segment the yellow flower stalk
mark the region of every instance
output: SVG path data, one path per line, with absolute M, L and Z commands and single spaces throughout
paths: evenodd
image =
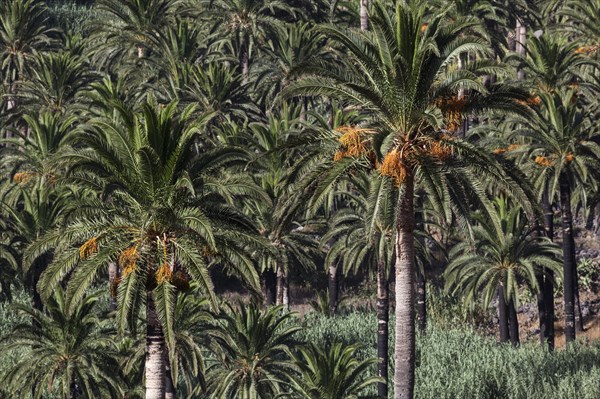
M 97 237 L 93 237 L 85 242 L 80 248 L 79 251 L 79 255 L 81 260 L 86 260 L 96 252 L 98 251 Z

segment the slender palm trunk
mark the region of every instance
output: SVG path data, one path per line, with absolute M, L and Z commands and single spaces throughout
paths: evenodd
M 158 316 L 152 293 L 147 293 L 146 313 L 147 333 L 146 342 L 145 379 L 145 399 L 164 399 L 165 395 L 165 340 L 163 331 Z
M 515 347 L 519 346 L 520 342 L 519 333 L 519 326 L 518 322 L 517 313 L 514 301 L 511 299 L 508 304 L 509 331 L 510 335 L 511 344 Z
M 412 399 L 414 395 L 415 361 L 415 306 L 414 284 L 416 268 L 415 261 L 414 236 L 415 221 L 414 208 L 414 176 L 408 175 L 400 191 L 398 207 L 396 247 L 395 276 L 395 356 L 394 399 Z
M 526 28 L 521 21 L 517 19 L 515 33 L 515 51 L 519 54 L 524 55 L 526 48 Z M 525 73 L 522 69 L 517 72 L 517 78 L 522 81 L 525 77 Z
M 360 18 L 361 30 L 366 32 L 369 28 L 369 21 L 368 12 L 369 4 L 369 0 L 360 0 Z
M 239 61 L 240 65 L 240 69 L 242 76 L 242 83 L 245 84 L 248 82 L 249 76 L 249 49 L 247 43 L 243 43 L 241 46 L 240 50 Z
M 263 280 L 264 294 L 264 302 L 265 306 L 269 306 L 273 305 L 276 301 L 276 274 L 272 269 L 268 269 L 263 272 L 263 277 L 262 275 Z
M 382 378 L 384 381 L 378 383 L 378 397 L 381 399 L 388 399 L 388 362 L 389 364 L 388 353 L 389 325 L 389 299 L 388 282 L 386 274 L 385 265 L 381 260 L 377 264 L 377 273 L 376 277 L 377 291 L 377 349 L 378 364 L 377 367 L 378 373 L 378 377 Z
M 285 279 L 284 274 L 283 266 L 278 262 L 277 268 L 276 279 L 276 303 L 274 303 L 278 306 L 283 304 Z
M 329 266 L 328 277 L 329 299 L 329 304 L 330 316 L 334 316 L 337 310 L 338 300 L 338 270 L 337 266 Z
M 565 332 L 565 337 L 567 344 L 575 340 L 575 279 L 576 275 L 575 266 L 575 248 L 572 224 L 571 201 L 571 191 L 569 181 L 565 175 L 560 175 L 560 187 L 561 219 L 563 238 L 563 272 L 564 294 Z
M 118 266 L 116 262 L 110 262 L 108 266 L 109 287 L 110 297 L 111 310 L 117 310 L 117 286 L 119 277 L 119 270 Z
M 416 276 L 416 298 L 417 324 L 418 328 L 421 333 L 425 333 L 426 331 L 427 322 L 426 299 L 426 280 L 424 275 L 421 271 L 417 271 Z
M 282 291 L 282 303 L 284 307 L 285 311 L 290 309 L 290 296 L 289 281 L 289 277 L 288 272 L 286 269 L 284 272 L 284 281 Z
M 555 340 L 554 319 L 555 315 L 554 308 L 554 288 L 553 284 L 554 272 L 550 269 L 546 269 L 542 287 L 542 291 L 545 314 L 543 338 L 540 334 L 540 337 L 547 346 L 550 351 L 554 350 L 555 344 Z M 554 216 L 552 207 L 547 188 L 546 189 L 542 199 L 542 203 L 544 214 L 544 230 L 546 237 L 553 241 L 554 236 Z M 542 331 L 540 327 L 541 334 L 542 334 Z
M 164 351 L 165 353 L 165 399 L 175 399 L 176 395 L 176 385 L 173 379 L 171 367 L 169 360 L 169 356 L 168 349 Z
M 500 339 L 500 343 L 504 343 L 509 341 L 510 336 L 509 332 L 508 313 L 507 305 L 505 300 L 503 287 L 500 284 L 497 289 L 498 305 L 497 304 L 498 312 L 499 325 Z

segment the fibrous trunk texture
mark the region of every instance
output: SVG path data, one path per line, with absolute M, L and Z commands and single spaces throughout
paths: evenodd
M 380 260 L 377 265 L 377 318 L 377 351 L 378 365 L 377 363 L 378 376 L 384 380 L 378 383 L 378 397 L 381 399 L 388 399 L 388 350 L 389 328 L 389 296 L 387 276 L 384 263 Z
M 405 180 L 400 190 L 397 218 L 396 254 L 395 269 L 395 348 L 394 399 L 412 399 L 414 395 L 415 349 L 415 311 L 414 288 L 416 267 L 415 266 L 414 233 L 415 220 L 414 209 L 414 179 L 413 175 L 408 175 Z
M 550 269 L 546 269 L 542 287 L 543 304 L 545 313 L 543 323 L 545 328 L 541 329 L 542 320 L 540 320 L 540 338 L 543 344 L 546 344 L 549 350 L 553 350 L 555 346 L 555 340 L 554 319 L 555 315 L 554 304 L 554 288 L 553 284 L 554 272 Z M 544 214 L 544 230 L 545 236 L 551 240 L 554 240 L 554 215 L 552 207 L 552 202 L 548 193 L 548 187 L 546 186 L 545 192 L 542 198 L 542 203 Z
M 148 293 L 147 297 L 146 308 L 147 313 L 146 316 L 147 329 L 146 344 L 146 352 L 145 369 L 146 399 L 164 399 L 165 395 L 165 340 L 163 330 L 159 320 L 152 294 Z
M 329 306 L 330 316 L 334 316 L 337 310 L 338 300 L 338 270 L 337 266 L 329 266 L 328 277 L 329 301 Z
M 571 195 L 570 184 L 566 176 L 562 175 L 560 179 L 561 224 L 562 225 L 563 255 L 563 272 L 564 294 L 565 330 L 565 337 L 567 344 L 575 340 L 575 279 L 576 275 L 575 266 L 575 248 L 572 224 L 571 201 Z
M 264 302 L 265 306 L 270 306 L 276 303 L 276 274 L 272 269 L 268 269 L 263 272 L 263 277 L 262 275 L 263 280 L 264 294 Z
M 417 271 L 416 276 L 416 298 L 417 304 L 416 308 L 417 312 L 417 325 L 421 334 L 426 332 L 427 321 L 426 300 L 426 280 L 424 275 L 421 271 Z
M 508 304 L 509 320 L 509 328 L 511 344 L 515 347 L 519 346 L 520 342 L 519 333 L 519 327 L 516 308 L 514 301 L 511 299 Z
M 504 290 L 502 285 L 498 285 L 497 291 L 498 305 L 497 304 L 498 311 L 499 327 L 500 337 L 500 343 L 504 343 L 509 341 L 510 337 L 509 333 L 508 312 L 507 306 L 504 295 Z
M 366 32 L 369 28 L 369 21 L 368 12 L 369 4 L 369 0 L 360 0 L 360 16 L 361 30 Z

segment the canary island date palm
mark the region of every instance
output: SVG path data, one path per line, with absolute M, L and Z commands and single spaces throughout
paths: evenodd
M 266 197 L 247 202 L 247 213 L 256 222 L 261 234 L 269 242 L 270 250 L 262 252 L 259 262 L 262 273 L 276 272 L 275 305 L 289 305 L 289 273 L 295 266 L 308 270 L 314 270 L 320 254 L 317 242 L 314 237 L 316 230 L 314 221 L 306 217 L 304 201 L 296 195 L 290 182 L 298 172 L 297 168 L 306 154 L 288 145 L 303 135 L 303 126 L 300 120 L 301 107 L 284 103 L 278 110 L 269 113 L 267 123 L 254 123 L 250 124 L 252 146 L 259 155 L 254 159 L 249 168 L 264 191 Z M 268 304 L 272 298 L 266 298 Z M 306 147 L 302 150 L 307 151 Z
M 20 111 L 29 110 L 29 113 L 42 112 L 64 113 L 68 111 L 76 111 L 78 105 L 85 90 L 89 90 L 91 83 L 99 77 L 93 72 L 85 57 L 72 53 L 66 49 L 56 52 L 35 52 L 31 57 L 31 70 L 27 75 L 26 79 L 21 85 L 19 96 L 21 100 Z
M 226 36 L 234 50 L 234 55 L 238 56 L 239 70 L 244 82 L 248 81 L 250 70 L 251 58 L 254 52 L 257 42 L 265 41 L 268 35 L 276 34 L 278 28 L 283 27 L 283 18 L 293 19 L 299 10 L 292 6 L 288 2 L 279 0 L 199 0 L 193 3 L 192 13 L 217 28 Z
M 258 59 L 253 72 L 254 87 L 258 95 L 258 102 L 263 104 L 263 108 L 272 108 L 278 104 L 275 100 L 284 88 L 296 79 L 295 71 L 315 59 L 324 59 L 332 55 L 326 49 L 324 36 L 307 23 L 291 24 L 280 30 L 277 35 L 273 35 L 267 46 L 263 50 L 265 56 Z
M 582 50 L 588 53 L 596 53 L 600 48 L 600 29 L 597 22 L 600 17 L 600 2 L 597 0 L 570 0 L 565 2 L 563 7 L 559 9 L 559 15 L 566 16 L 568 22 L 562 27 L 568 31 L 576 33 L 580 38 L 587 42 L 588 46 L 582 48 Z
M 99 294 L 87 294 L 69 312 L 64 292 L 59 287 L 47 301 L 46 313 L 26 305 L 14 304 L 14 310 L 25 320 L 11 328 L 11 332 L 0 340 L 0 353 L 6 354 L 16 350 L 21 354 L 17 362 L 2 377 L 3 384 L 19 397 L 25 397 L 31 393 L 35 399 L 49 395 L 65 399 L 98 397 L 117 398 L 121 395 L 121 382 L 117 357 L 117 349 L 111 336 L 111 322 L 101 316 L 98 308 Z
M 502 168 L 499 162 L 481 150 L 454 135 L 460 126 L 463 114 L 480 109 L 515 110 L 515 98 L 527 99 L 522 93 L 502 86 L 494 87 L 490 91 L 484 86 L 482 76 L 498 70 L 495 64 L 484 61 L 472 62 L 459 71 L 454 66 L 458 56 L 467 52 L 486 53 L 486 42 L 476 34 L 477 21 L 469 19 L 448 19 L 443 12 L 424 20 L 424 6 L 398 2 L 392 12 L 382 3 L 374 4 L 371 19 L 372 33 L 327 26 L 321 29 L 337 45 L 345 50 L 341 64 L 318 64 L 305 70 L 306 76 L 291 87 L 288 94 L 323 95 L 345 99 L 372 116 L 372 122 L 365 127 L 349 129 L 340 139 L 342 147 L 335 157 L 339 165 L 329 166 L 331 173 L 341 173 L 352 168 L 357 162 L 369 163 L 383 175 L 391 178 L 399 190 L 395 227 L 396 231 L 395 288 L 396 319 L 394 398 L 412 398 L 414 389 L 415 336 L 414 283 L 415 270 L 414 229 L 414 190 L 417 180 L 434 192 L 454 190 L 454 184 L 444 185 L 444 181 L 451 182 L 465 175 L 474 183 L 479 178 L 494 179 L 505 186 L 511 181 L 510 170 Z M 511 185 L 518 197 L 527 203 L 524 190 Z M 458 97 L 461 87 L 470 90 L 467 96 Z M 329 179 L 325 179 L 316 186 L 328 184 Z M 476 191 L 480 185 L 476 183 L 472 186 Z
M 367 172 L 352 178 L 351 193 L 348 206 L 339 209 L 330 219 L 330 227 L 322 237 L 322 243 L 333 242 L 325 258 L 325 266 L 343 264 L 343 273 L 362 271 L 368 273 L 374 269 L 376 274 L 377 294 L 377 364 L 378 376 L 383 380 L 378 382 L 378 393 L 381 398 L 388 398 L 388 385 L 389 289 L 389 276 L 393 262 L 395 246 L 395 214 L 397 190 L 394 190 L 393 182 L 388 178 L 382 178 L 375 172 Z
M 331 342 L 325 349 L 310 343 L 300 347 L 294 358 L 300 370 L 300 376 L 294 390 L 298 392 L 288 395 L 282 395 L 283 398 L 312 399 L 356 399 L 364 397 L 365 390 L 379 381 L 381 379 L 369 375 L 372 367 L 376 360 L 372 358 L 360 361 L 356 353 L 360 345 L 345 345 L 340 342 Z
M 506 198 L 499 198 L 495 201 L 497 212 L 492 221 L 480 214 L 473 215 L 477 225 L 473 228 L 473 238 L 458 244 L 450 252 L 450 262 L 444 274 L 447 288 L 453 292 L 462 294 L 467 302 L 473 302 L 477 296 L 481 296 L 485 308 L 497 295 L 499 315 L 508 316 L 502 308 L 508 306 L 508 313 L 512 315 L 510 322 L 510 339 L 515 346 L 519 343 L 516 309 L 519 305 L 519 289 L 524 284 L 536 294 L 540 289 L 537 276 L 548 270 L 560 274 L 561 262 L 561 249 L 546 237 L 539 236 L 528 223 L 521 208 L 511 203 Z M 505 317 L 500 319 L 501 328 L 505 331 L 509 321 Z M 501 340 L 508 338 L 501 333 Z
M 544 93 L 540 94 L 540 106 L 533 118 L 519 120 L 523 129 L 516 129 L 515 134 L 523 135 L 532 140 L 524 148 L 528 156 L 528 168 L 538 181 L 537 186 L 547 189 L 552 199 L 556 192 L 560 200 L 563 254 L 563 273 L 566 332 L 567 343 L 575 339 L 575 299 L 577 295 L 577 277 L 571 196 L 575 188 L 579 189 L 585 201 L 585 192 L 597 187 L 597 177 L 600 170 L 600 146 L 597 141 L 600 134 L 594 121 L 597 114 L 594 105 L 586 104 L 586 100 L 573 88 L 559 90 L 552 94 Z
M 522 83 L 528 86 L 534 95 L 544 93 L 545 102 L 539 97 L 534 97 L 533 103 L 537 113 L 537 117 L 513 120 L 509 119 L 507 126 L 512 133 L 509 138 L 515 144 L 523 143 L 523 137 L 531 137 L 525 141 L 528 145 L 519 150 L 510 152 L 518 158 L 523 157 L 521 165 L 530 175 L 537 176 L 534 180 L 541 198 L 545 213 L 544 226 L 546 232 L 552 240 L 553 230 L 552 204 L 557 194 L 556 180 L 553 184 L 551 174 L 544 173 L 544 169 L 533 163 L 527 154 L 539 146 L 545 147 L 548 143 L 537 143 L 544 138 L 534 133 L 532 141 L 530 129 L 548 130 L 550 125 L 561 129 L 564 123 L 563 118 L 555 119 L 552 110 L 547 107 L 548 101 L 553 101 L 547 96 L 558 97 L 564 95 L 563 90 L 569 86 L 592 98 L 598 87 L 590 73 L 597 67 L 597 62 L 587 54 L 586 48 L 580 43 L 567 41 L 555 32 L 549 31 L 538 37 L 530 37 L 526 54 L 513 54 L 508 58 L 509 62 L 514 62 L 515 67 L 524 72 L 527 79 Z M 540 319 L 540 334 L 542 341 L 547 343 L 550 349 L 554 347 L 554 297 L 552 284 L 549 279 L 549 284 L 544 284 L 543 300 L 539 305 L 541 316 L 544 315 L 546 320 Z M 572 258 L 574 254 L 564 256 L 565 262 Z M 577 123 L 574 119 L 571 123 Z
M 86 198 L 63 227 L 47 234 L 28 249 L 26 257 L 33 257 L 53 247 L 56 255 L 52 264 L 44 273 L 38 287 L 47 298 L 68 274 L 67 307 L 72 310 L 109 262 L 118 262 L 121 278 L 117 291 L 117 323 L 121 332 L 137 318 L 141 305 L 146 307 L 147 346 L 145 382 L 147 398 L 162 398 L 165 393 L 165 340 L 171 354 L 175 354 L 174 315 L 177 289 L 186 286 L 188 280 L 198 281 L 200 290 L 216 303 L 208 268 L 219 263 L 243 278 L 252 286 L 258 286 L 257 277 L 248 253 L 255 236 L 250 222 L 207 183 L 203 173 L 214 174 L 241 157 L 241 153 L 224 149 L 195 156 L 193 144 L 204 121 L 190 119 L 193 108 L 178 110 L 176 102 L 165 106 L 144 105 L 141 112 L 134 113 L 122 108 L 115 109 L 111 117 L 99 117 L 90 122 L 89 128 L 78 136 L 78 150 L 65 155 L 65 161 L 71 164 L 73 181 L 103 194 L 97 199 Z
M 295 313 L 283 312 L 283 306 L 272 307 L 262 310 L 256 303 L 244 304 L 240 302 L 233 306 L 229 305 L 226 312 L 221 315 L 210 334 L 215 343 L 211 346 L 215 357 L 207 369 L 208 387 L 211 397 L 226 399 L 270 399 L 288 391 L 295 368 L 290 351 L 297 343 L 293 335 L 301 328 L 295 323 Z
M 37 0 L 7 0 L 0 3 L 0 74 L 3 83 L 6 87 L 6 93 L 11 96 L 7 102 L 7 108 L 13 109 L 16 105 L 14 95 L 18 93 L 17 83 L 30 66 L 30 58 L 34 50 L 40 50 L 50 48 L 55 42 L 55 31 L 50 28 L 46 12 L 46 6 L 44 2 Z

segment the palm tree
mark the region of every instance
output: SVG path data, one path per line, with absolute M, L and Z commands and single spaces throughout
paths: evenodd
M 198 17 L 222 31 L 235 49 L 234 54 L 238 56 L 239 67 L 244 83 L 248 81 L 250 70 L 250 61 L 256 44 L 272 34 L 276 34 L 278 28 L 283 26 L 282 18 L 293 19 L 298 11 L 286 1 L 276 0 L 197 0 L 194 5 L 196 9 L 193 11 Z
M 293 82 L 297 77 L 296 72 L 304 66 L 317 59 L 324 59 L 331 58 L 331 54 L 325 45 L 326 41 L 323 35 L 307 23 L 291 24 L 279 30 L 278 34 L 273 36 L 263 50 L 265 57 L 261 57 L 257 60 L 253 69 L 254 81 L 254 86 L 259 96 L 258 101 L 266 110 L 271 110 L 279 104 L 276 99 L 284 88 Z
M 38 0 L 7 0 L 0 3 L 0 75 L 3 79 L 2 84 L 7 86 L 6 93 L 11 96 L 7 102 L 8 110 L 14 109 L 16 105 L 14 96 L 18 93 L 17 81 L 21 79 L 29 66 L 29 59 L 34 50 L 41 50 L 51 47 L 54 43 L 53 35 L 55 31 L 48 26 L 45 3 Z
M 261 235 L 268 241 L 270 249 L 260 256 L 260 270 L 264 273 L 270 270 L 276 273 L 275 305 L 289 305 L 289 274 L 294 266 L 299 266 L 307 270 L 314 270 L 320 254 L 317 241 L 314 236 L 316 232 L 315 221 L 306 217 L 304 202 L 293 190 L 292 182 L 305 155 L 302 151 L 290 147 L 290 143 L 297 142 L 304 132 L 300 119 L 301 107 L 288 105 L 284 103 L 278 111 L 269 113 L 267 123 L 254 123 L 250 125 L 252 146 L 259 155 L 253 160 L 250 169 L 258 183 L 264 191 L 265 197 L 247 202 L 247 212 L 256 222 Z
M 558 12 L 567 17 L 568 23 L 564 24 L 564 29 L 576 33 L 579 37 L 587 42 L 589 46 L 582 49 L 587 52 L 594 53 L 598 51 L 600 43 L 600 29 L 595 22 L 600 16 L 600 3 L 596 0 L 570 0 L 565 2 L 563 7 Z
M 562 232 L 565 317 L 565 335 L 568 343 L 575 339 L 575 299 L 577 295 L 577 277 L 571 196 L 575 187 L 585 190 L 595 187 L 597 174 L 600 170 L 600 146 L 598 142 L 599 132 L 594 121 L 596 116 L 594 105 L 590 106 L 584 103 L 580 95 L 574 89 L 563 89 L 552 94 L 540 93 L 541 105 L 533 118 L 519 120 L 523 127 L 516 132 L 530 138 L 531 142 L 526 148 L 531 169 L 536 172 L 538 183 L 552 198 L 558 191 L 560 203 Z
M 486 52 L 485 42 L 471 32 L 478 23 L 469 19 L 447 20 L 443 14 L 434 16 L 424 25 L 424 7 L 398 2 L 392 15 L 382 3 L 374 4 L 371 19 L 373 33 L 350 31 L 331 26 L 321 28 L 336 44 L 345 47 L 344 64 L 318 64 L 306 70 L 312 74 L 294 85 L 288 92 L 309 95 L 323 95 L 342 98 L 372 115 L 371 129 L 353 129 L 340 139 L 343 147 L 337 157 L 340 164 L 329 172 L 339 173 L 349 169 L 357 162 L 371 162 L 381 175 L 390 177 L 399 189 L 396 226 L 395 292 L 396 320 L 394 398 L 413 398 L 414 385 L 415 333 L 414 292 L 415 261 L 414 240 L 414 189 L 416 181 L 421 181 L 433 193 L 439 192 L 434 186 L 447 180 L 458 183 L 461 176 L 471 181 L 484 176 L 504 184 L 512 180 L 491 156 L 452 135 L 458 130 L 463 113 L 479 108 L 515 109 L 514 92 L 496 87 L 490 93 L 484 86 L 480 77 L 495 67 L 482 61 L 467 65 L 463 70 L 456 71 L 449 68 L 460 54 L 467 51 Z M 462 86 L 471 90 L 468 96 L 459 99 L 456 94 Z M 448 189 L 459 191 L 465 184 L 450 184 Z M 316 184 L 317 190 L 332 180 L 326 179 Z M 515 189 L 526 203 L 522 189 Z M 477 169 L 477 176 L 468 171 Z M 453 168 L 455 175 L 446 173 Z
M 516 67 L 524 72 L 527 78 L 524 84 L 529 86 L 534 96 L 543 92 L 545 96 L 558 97 L 562 96 L 561 91 L 566 87 L 578 87 L 587 93 L 596 90 L 596 86 L 585 71 L 591 67 L 596 67 L 596 62 L 589 58 L 581 51 L 578 43 L 574 42 L 568 43 L 550 32 L 538 37 L 529 38 L 526 55 L 516 55 L 509 57 L 509 61 L 514 60 Z M 542 202 L 546 216 L 544 222 L 546 234 L 553 240 L 553 227 L 552 206 L 557 192 L 556 179 L 553 183 L 551 175 L 546 173 L 535 167 L 531 172 L 538 176 L 536 183 Z M 553 286 L 550 278 L 544 285 L 543 299 L 539 305 L 540 313 L 545 316 L 545 321 L 540 317 L 541 328 L 540 333 L 542 341 L 547 343 L 550 348 L 554 348 L 554 301 Z M 510 127 L 514 137 L 521 140 L 523 136 L 531 138 L 529 131 L 538 127 L 532 124 L 532 120 L 547 127 L 539 129 L 549 132 L 552 126 L 562 129 L 561 122 L 552 119 L 553 112 L 538 110 L 536 118 L 509 120 L 509 124 L 516 124 L 517 128 Z M 528 142 L 528 149 L 533 150 L 546 144 L 535 142 L 544 137 L 534 134 L 534 142 Z M 539 103 L 542 108 L 546 107 L 539 97 L 533 97 L 533 103 Z M 572 259 L 574 255 L 564 254 L 564 260 Z M 528 157 L 523 165 L 527 168 L 528 162 Z M 523 154 L 523 151 L 516 151 L 516 155 Z M 546 97 L 545 103 L 552 100 Z M 551 275 L 549 269 L 545 275 Z M 523 131 L 518 126 L 524 126 Z
M 18 361 L 3 377 L 3 385 L 9 387 L 18 397 L 33 393 L 33 398 L 41 398 L 48 394 L 65 399 L 100 397 L 118 398 L 121 394 L 120 379 L 118 374 L 117 349 L 110 334 L 110 322 L 98 315 L 99 294 L 86 295 L 69 312 L 64 292 L 59 287 L 48 300 L 46 314 L 27 305 L 17 304 L 13 305 L 16 312 L 27 320 L 14 326 L 11 332 L 0 341 L 0 353 L 6 354 L 17 349 L 21 355 Z M 33 319 L 33 324 L 27 319 Z
M 90 22 L 92 39 L 90 41 L 92 59 L 99 68 L 105 68 L 114 73 L 118 73 L 131 81 L 131 88 L 134 89 L 148 78 L 150 65 L 147 58 L 155 52 L 159 51 L 161 39 L 169 26 L 175 24 L 176 6 L 177 0 L 100 0 L 96 6 L 98 11 L 98 17 Z
M 295 368 L 290 351 L 296 342 L 293 336 L 301 328 L 294 323 L 295 317 L 293 313 L 283 312 L 283 306 L 272 307 L 262 311 L 256 303 L 244 304 L 240 302 L 234 307 L 229 305 L 226 312 L 220 315 L 214 330 L 210 333 L 216 344 L 211 347 L 216 359 L 207 369 L 208 388 L 213 397 L 227 399 L 242 398 L 272 399 L 288 389 Z
M 121 278 L 118 288 L 117 322 L 121 332 L 136 319 L 142 304 L 146 305 L 146 398 L 163 398 L 165 391 L 165 341 L 171 354 L 175 354 L 174 316 L 176 291 L 187 279 L 198 281 L 201 290 L 216 304 L 208 269 L 215 264 L 221 264 L 254 286 L 258 286 L 257 277 L 247 253 L 257 241 L 249 221 L 238 212 L 209 184 L 204 184 L 205 174 L 214 174 L 229 163 L 239 160 L 240 154 L 222 149 L 195 157 L 193 144 L 204 121 L 189 119 L 194 110 L 188 107 L 175 116 L 177 103 L 164 106 L 144 105 L 141 113 L 134 113 L 118 107 L 110 117 L 99 117 L 92 121 L 89 128 L 78 137 L 78 150 L 66 155 L 64 159 L 72 165 L 73 177 L 82 187 L 102 191 L 107 201 L 87 197 L 66 225 L 47 234 L 27 250 L 26 258 L 30 259 L 53 247 L 57 255 L 51 265 L 44 273 L 38 287 L 46 298 L 69 275 L 67 294 L 69 309 L 73 307 L 110 261 L 118 261 Z M 225 188 L 228 180 L 220 179 Z
M 342 273 L 347 274 L 351 269 L 355 272 L 363 267 L 375 269 L 377 290 L 377 364 L 378 376 L 383 380 L 378 382 L 378 394 L 380 398 L 388 398 L 388 369 L 389 357 L 388 352 L 389 324 L 389 277 L 394 256 L 395 229 L 394 224 L 396 220 L 395 210 L 397 191 L 393 187 L 392 179 L 380 178 L 376 172 L 367 172 L 352 179 L 353 183 L 351 192 L 348 196 L 351 202 L 348 206 L 337 211 L 330 220 L 330 227 L 321 239 L 324 244 L 333 241 L 325 259 L 326 266 L 333 266 L 340 264 L 344 266 Z
M 50 112 L 57 113 L 76 110 L 76 105 L 81 99 L 83 92 L 90 89 L 90 84 L 94 81 L 97 75 L 91 71 L 88 63 L 84 57 L 66 50 L 61 50 L 57 52 L 34 52 L 31 58 L 31 70 L 27 75 L 26 80 L 21 83 L 21 89 L 19 95 L 23 103 L 19 109 L 20 113 L 27 110 L 31 113 L 38 112 Z
M 301 374 L 295 388 L 298 392 L 290 395 L 283 395 L 284 398 L 311 399 L 359 399 L 366 388 L 380 381 L 378 377 L 368 377 L 369 370 L 376 361 L 374 359 L 358 360 L 356 355 L 359 345 L 345 345 L 340 342 L 332 342 L 325 349 L 309 343 L 304 347 L 300 347 L 297 354 L 295 360 L 300 370 Z
M 560 249 L 547 238 L 536 235 L 535 229 L 528 225 L 521 208 L 510 204 L 507 199 L 499 198 L 495 201 L 497 213 L 491 221 L 479 214 L 475 214 L 474 219 L 478 224 L 474 227 L 472 240 L 457 244 L 450 253 L 451 260 L 445 272 L 446 287 L 455 293 L 460 292 L 468 303 L 478 295 L 482 295 L 484 307 L 488 307 L 493 298 L 497 295 L 499 314 L 505 317 L 500 317 L 501 342 L 507 339 L 506 326 L 510 325 L 510 339 L 514 346 L 519 344 L 518 326 L 516 312 L 519 302 L 519 288 L 522 283 L 526 283 L 529 289 L 537 293 L 540 289 L 537 276 L 544 273 L 544 269 L 560 272 Z M 508 316 L 505 310 L 508 306 Z

